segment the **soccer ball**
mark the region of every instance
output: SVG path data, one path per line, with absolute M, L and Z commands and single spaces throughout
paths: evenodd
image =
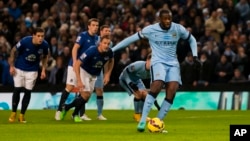
M 159 119 L 160 118 L 155 117 L 155 118 L 150 119 L 147 125 L 147 127 L 149 131 L 150 132 L 155 133 L 162 132 L 164 130 L 165 126 L 164 122 Z

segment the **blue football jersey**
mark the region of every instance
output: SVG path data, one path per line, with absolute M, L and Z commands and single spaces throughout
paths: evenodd
M 188 39 L 191 34 L 181 25 L 175 23 L 173 21 L 169 30 L 163 30 L 158 23 L 151 25 L 148 26 L 142 29 L 139 33 L 140 36 L 149 40 L 150 47 L 152 48 L 152 55 L 151 64 L 154 64 L 158 62 L 165 63 L 169 65 L 179 65 L 178 62 L 176 52 L 177 47 L 177 43 L 180 38 L 184 39 Z
M 82 54 L 79 58 L 83 63 L 81 66 L 82 68 L 90 74 L 93 75 L 99 75 L 104 65 L 109 59 L 113 58 L 113 53 L 111 49 L 110 49 L 106 52 L 105 53 L 101 53 L 99 52 L 97 47 L 95 46 L 91 46 L 90 48 L 86 50 L 86 52 Z
M 15 67 L 24 71 L 38 71 L 39 68 L 40 58 L 41 55 L 48 55 L 49 49 L 49 44 L 44 40 L 41 45 L 34 45 L 32 42 L 32 36 L 29 36 L 22 38 L 15 46 L 18 52 L 17 57 L 15 61 Z
M 149 79 L 150 77 L 150 71 L 148 70 L 146 70 L 146 61 L 137 61 L 133 63 L 132 63 L 125 67 L 125 68 L 120 75 L 119 79 L 121 80 L 125 80 L 128 83 L 132 81 L 132 82 L 136 82 L 137 80 L 144 79 Z
M 82 32 L 78 35 L 78 36 L 75 43 L 80 45 L 80 47 L 77 53 L 77 58 L 79 58 L 79 56 L 83 53 L 91 46 L 96 45 L 98 44 L 98 40 L 99 40 L 97 35 L 92 36 L 86 31 Z M 69 60 L 69 65 L 72 66 L 73 64 L 73 59 L 71 58 L 70 62 Z

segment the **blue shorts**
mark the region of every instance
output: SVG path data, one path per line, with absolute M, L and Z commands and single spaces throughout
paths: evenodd
M 97 76 L 97 81 L 96 79 L 95 86 L 93 87 L 98 88 L 103 88 L 104 87 L 103 84 L 103 69 L 100 74 L 100 75 Z
M 151 66 L 151 81 L 160 80 L 164 81 L 165 83 L 175 81 L 179 83 L 181 86 L 182 84 L 180 72 L 180 67 L 178 66 L 173 66 L 161 63 L 156 63 L 152 65 Z
M 119 82 L 120 86 L 127 92 L 128 92 L 129 96 L 130 95 L 134 94 L 134 91 L 126 81 L 122 79 L 120 79 Z M 132 83 L 136 84 L 139 90 L 145 90 L 146 88 L 144 84 L 140 78 L 139 80 L 138 80 L 135 82 L 132 81 Z

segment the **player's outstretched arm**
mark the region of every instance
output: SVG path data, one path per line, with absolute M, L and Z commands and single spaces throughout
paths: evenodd
M 138 33 L 136 33 L 126 38 L 113 47 L 112 50 L 114 52 L 121 49 L 126 47 L 130 44 L 140 39 Z
M 197 49 L 197 44 L 196 40 L 193 35 L 190 35 L 189 41 L 188 39 L 192 52 L 193 56 L 196 57 L 198 56 Z

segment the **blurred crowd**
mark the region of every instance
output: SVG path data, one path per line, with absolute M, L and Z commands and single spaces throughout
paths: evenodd
M 178 59 L 181 65 L 181 70 L 182 80 L 184 85 L 201 85 L 206 86 L 212 83 L 223 83 L 247 81 L 250 73 L 250 13 L 249 0 L 31 0 L 22 0 L 18 1 L 12 0 L 0 0 L 0 85 L 13 85 L 13 80 L 9 73 L 9 69 L 8 60 L 11 48 L 23 37 L 31 35 L 33 27 L 43 27 L 45 30 L 45 39 L 50 45 L 50 54 L 47 71 L 47 80 L 37 80 L 38 84 L 44 83 L 55 84 L 64 84 L 66 80 L 66 70 L 68 62 L 71 57 L 71 50 L 78 34 L 79 33 L 86 30 L 88 18 L 98 18 L 100 21 L 100 26 L 104 24 L 110 25 L 112 36 L 112 40 L 114 45 L 126 37 L 135 33 L 150 24 L 157 22 L 160 9 L 171 9 L 173 16 L 173 21 L 183 25 L 188 30 L 193 34 L 197 41 L 198 52 L 202 65 L 200 69 L 193 67 L 193 59 L 190 48 L 185 39 L 178 42 L 177 51 Z M 118 85 L 118 77 L 123 68 L 132 62 L 139 60 L 145 60 L 147 55 L 150 51 L 150 47 L 147 40 L 142 40 L 130 45 L 125 49 L 115 53 L 115 64 L 109 85 L 115 86 Z

